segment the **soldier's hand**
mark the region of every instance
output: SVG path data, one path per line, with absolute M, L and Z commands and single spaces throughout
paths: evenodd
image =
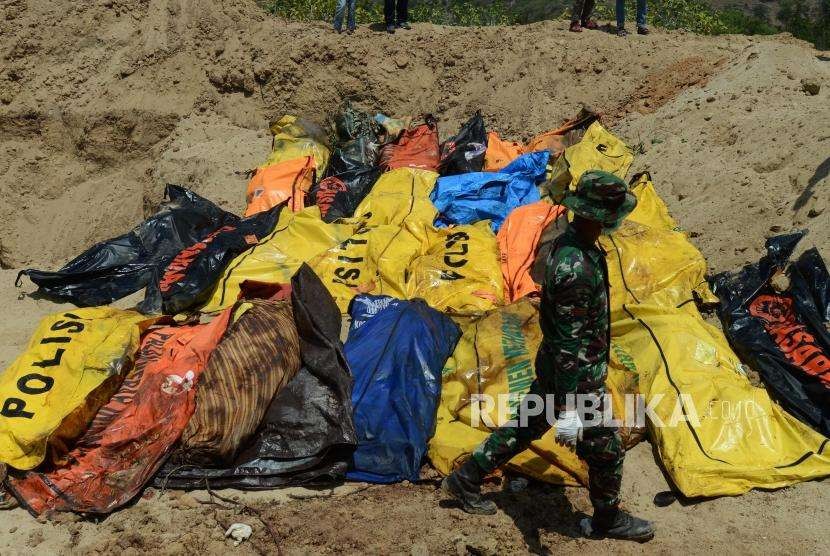
M 566 410 L 559 413 L 559 417 L 556 422 L 556 433 L 555 438 L 556 442 L 563 446 L 574 448 L 576 444 L 582 437 L 583 426 L 578 414 L 575 410 Z

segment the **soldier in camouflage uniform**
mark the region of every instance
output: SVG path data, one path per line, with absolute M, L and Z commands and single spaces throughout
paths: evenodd
M 636 200 L 622 180 L 610 173 L 595 170 L 584 173 L 575 192 L 568 193 L 562 203 L 574 213 L 573 221 L 558 239 L 548 258 L 542 296 L 540 323 L 544 337 L 536 358 L 536 379 L 528 391 L 545 399 L 546 394 L 552 393 L 557 414 L 557 441 L 568 446 L 575 446 L 577 454 L 589 465 L 589 495 L 595 510 L 593 519 L 584 529 L 590 535 L 644 541 L 653 538 L 653 526 L 647 521 L 634 517 L 619 509 L 624 449 L 618 429 L 601 424 L 584 428 L 577 411 L 567 407 L 566 400 L 572 394 L 592 394 L 598 396 L 599 406 L 593 406 L 601 412 L 609 358 L 610 330 L 608 276 L 604 253 L 596 242 L 600 234 L 614 230 L 636 205 Z M 503 426 L 493 432 L 473 453 L 471 458 L 444 480 L 443 489 L 462 503 L 463 509 L 471 513 L 493 514 L 496 510 L 494 502 L 481 498 L 480 487 L 484 477 L 525 449 L 549 429 L 546 412 L 529 412 L 526 400 L 518 406 L 517 426 Z

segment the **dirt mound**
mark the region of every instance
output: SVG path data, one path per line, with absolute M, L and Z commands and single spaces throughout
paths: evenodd
M 0 197 L 0 264 L 7 268 L 33 264 L 54 268 L 91 243 L 125 231 L 156 205 L 166 182 L 184 183 L 235 211 L 243 208 L 244 179 L 239 172 L 262 161 L 269 144 L 265 130 L 270 119 L 289 111 L 323 122 L 345 97 L 369 108 L 396 114 L 437 113 L 444 137 L 475 110 L 481 108 L 490 127 L 519 140 L 554 126 L 586 103 L 617 118 L 634 110 L 653 111 L 690 84 L 700 83 L 744 48 L 740 40 L 713 40 L 672 32 L 623 42 L 604 32 L 568 34 L 559 21 L 521 27 L 468 29 L 420 25 L 414 31 L 390 36 L 363 28 L 352 37 L 334 35 L 326 25 L 289 24 L 270 17 L 249 1 L 168 0 L 149 2 L 130 0 L 75 3 L 68 8 L 45 0 L 4 2 L 0 30 L 4 36 L 0 77 L 0 167 L 3 188 Z M 32 33 L 31 29 L 49 29 L 48 33 Z
M 564 23 L 550 22 L 511 28 L 448 28 L 426 25 L 390 36 L 362 28 L 353 36 L 337 36 L 325 24 L 302 25 L 276 21 L 248 0 L 99 0 L 59 4 L 45 0 L 4 0 L 0 6 L 0 268 L 35 265 L 54 269 L 88 245 L 127 230 L 157 205 L 165 182 L 183 183 L 230 209 L 242 212 L 246 180 L 240 172 L 262 162 L 270 145 L 267 122 L 288 111 L 323 123 L 346 97 L 367 108 L 398 115 L 435 112 L 444 137 L 480 107 L 490 128 L 519 141 L 558 124 L 585 103 L 605 112 L 614 130 L 639 151 L 633 170 L 648 169 L 681 225 L 689 230 L 714 270 L 726 270 L 758 257 L 765 236 L 802 226 L 812 230 L 805 244 L 817 243 L 830 261 L 830 213 L 827 209 L 830 166 L 830 58 L 791 38 L 702 37 L 676 32 L 618 38 L 603 32 L 568 33 Z M 433 484 L 369 489 L 344 498 L 298 501 L 282 490 L 257 494 L 259 512 L 278 531 L 284 552 L 403 552 L 516 553 L 556 546 L 562 553 L 633 551 L 633 547 L 576 538 L 575 515 L 590 508 L 584 490 L 535 487 L 528 493 L 502 496 L 505 512 L 485 521 L 441 505 Z M 624 488 L 628 508 L 658 522 L 658 537 L 648 548 L 671 553 L 704 542 L 709 550 L 767 551 L 769 537 L 793 552 L 821 551 L 823 483 L 808 483 L 774 493 L 752 492 L 744 496 L 657 509 L 650 500 L 668 486 L 645 443 L 628 455 Z M 147 498 L 98 524 L 66 515 L 63 522 L 39 524 L 21 509 L 4 515 L 0 552 L 143 553 L 228 552 L 221 528 L 239 520 L 254 525 L 254 540 L 239 547 L 240 553 L 276 553 L 265 527 L 245 508 L 220 509 L 179 493 Z M 18 294 L 12 270 L 0 270 L 0 305 L 7 309 L 0 326 L 0 369 L 20 352 L 39 318 L 60 306 Z M 817 96 L 805 93 L 802 79 L 812 79 L 822 86 Z
M 728 270 L 757 259 L 764 251 L 764 238 L 799 228 L 811 231 L 800 248 L 816 244 L 826 260 L 830 260 L 830 211 L 826 210 L 830 197 L 830 102 L 830 63 L 804 49 L 803 43 L 783 40 L 746 41 L 744 48 L 703 86 L 689 89 L 649 115 L 634 114 L 620 123 L 616 131 L 633 143 L 642 142 L 647 152 L 637 157 L 632 170 L 650 169 L 660 191 L 675 216 L 697 244 L 714 270 Z M 825 84 L 817 96 L 805 92 L 801 81 L 810 78 Z

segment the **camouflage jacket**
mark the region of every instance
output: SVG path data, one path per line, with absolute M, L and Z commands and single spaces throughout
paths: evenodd
M 574 229 L 570 225 L 556 241 L 556 245 L 548 258 L 542 296 L 541 313 L 542 345 L 537 356 L 537 376 L 556 396 L 558 405 L 563 404 L 565 394 L 595 392 L 604 386 L 609 355 L 610 335 L 609 292 L 607 267 L 603 250 L 598 245 L 586 245 L 580 241 Z

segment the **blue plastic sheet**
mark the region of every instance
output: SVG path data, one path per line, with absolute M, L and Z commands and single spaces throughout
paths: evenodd
M 349 313 L 351 318 L 349 333 L 351 335 L 353 331 L 367 323 L 370 319 L 389 306 L 400 302 L 401 301 L 390 296 L 382 295 L 359 295 L 352 300 Z
M 350 330 L 344 351 L 354 377 L 352 397 L 354 421 L 359 442 L 346 477 L 352 480 L 384 483 L 418 479 L 422 459 L 427 451 L 427 443 L 434 432 L 436 413 L 440 395 L 442 368 L 453 351 L 460 336 L 460 330 L 450 318 L 428 306 L 422 300 L 406 301 L 377 296 L 360 295 L 352 302 L 352 318 L 361 324 Z M 386 306 L 370 316 L 378 307 Z
M 441 226 L 452 224 L 469 224 L 484 220 L 490 220 L 493 231 L 497 232 L 510 211 L 519 206 L 532 203 L 541 200 L 536 185 L 545 179 L 546 168 L 550 155 L 549 151 L 540 151 L 520 156 L 500 172 L 476 172 L 443 177 L 439 178 L 431 195 L 431 200 L 440 213 L 434 224 Z

